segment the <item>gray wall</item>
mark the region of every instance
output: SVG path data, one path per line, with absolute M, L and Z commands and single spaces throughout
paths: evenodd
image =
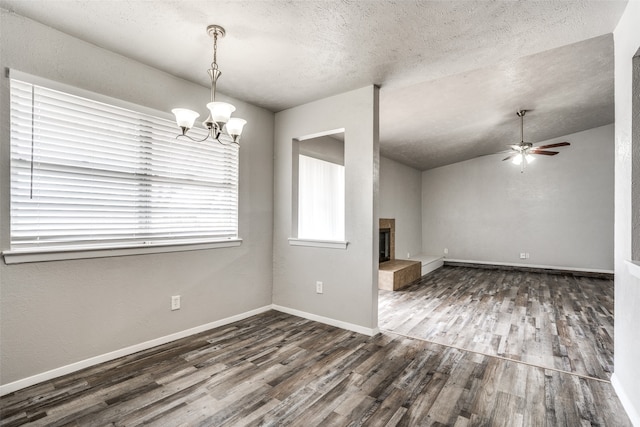
M 298 142 L 298 148 L 299 154 L 311 157 L 344 166 L 344 142 L 331 136 L 322 136 Z M 340 133 L 341 136 L 344 137 L 344 133 Z
M 639 140 L 631 141 L 633 120 L 639 120 L 638 116 L 632 119 L 632 59 L 640 47 L 640 32 L 637 27 L 640 20 L 640 2 L 630 1 L 614 33 L 615 53 L 615 241 L 615 335 L 614 364 L 615 372 L 612 379 L 616 391 L 636 426 L 640 426 L 640 331 L 640 277 L 635 277 L 630 274 L 626 261 L 631 259 L 632 237 L 632 187 L 639 186 L 640 182 L 632 181 L 632 158 L 633 146 L 640 144 Z M 636 191 L 636 207 L 640 204 Z
M 248 120 L 240 150 L 240 182 L 239 231 L 244 241 L 240 247 L 187 252 L 8 265 L 0 261 L 0 383 L 5 384 L 76 362 L 219 320 L 270 304 L 272 287 L 273 153 L 273 113 L 232 99 L 238 109 L 237 115 Z M 166 112 L 178 105 L 186 105 L 203 112 L 210 90 L 156 70 L 16 15 L 1 10 L 0 68 L 8 67 Z M 0 96 L 2 116 L 0 140 L 0 247 L 9 249 L 9 80 L 2 77 Z M 170 295 L 182 295 L 182 310 L 170 312 Z
M 305 314 L 339 322 L 345 327 L 365 331 L 377 328 L 377 208 L 379 152 L 378 147 L 378 88 L 370 86 L 276 113 L 275 134 L 275 173 L 273 291 L 273 303 Z M 345 160 L 345 211 L 346 239 L 349 243 L 346 249 L 291 246 L 288 240 L 292 235 L 292 140 L 340 128 L 345 128 L 344 156 Z M 318 295 L 315 291 L 316 280 L 324 282 L 324 293 Z
M 448 259 L 537 265 L 609 271 L 613 270 L 613 124 L 543 142 L 539 144 L 568 141 L 572 146 L 559 149 L 560 153 L 553 157 L 540 156 L 520 174 L 519 167 L 508 161 L 503 162 L 504 154 L 487 156 L 423 172 L 422 177 L 422 216 L 423 250 L 425 254 L 440 255 L 448 247 Z M 524 260 L 518 258 L 521 252 L 528 252 L 531 258 Z
M 380 168 L 379 218 L 392 218 L 396 219 L 395 246 L 395 258 L 402 259 L 408 258 L 407 254 L 416 255 L 422 252 L 421 188 L 421 172 L 417 170 L 385 157 L 381 157 Z

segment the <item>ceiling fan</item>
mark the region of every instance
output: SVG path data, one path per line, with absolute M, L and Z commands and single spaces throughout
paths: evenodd
M 520 117 L 521 123 L 521 143 L 510 145 L 512 151 L 510 155 L 502 160 L 504 161 L 511 160 L 515 164 L 521 166 L 521 173 L 524 172 L 525 165 L 535 160 L 534 155 L 543 155 L 552 156 L 558 154 L 558 151 L 549 151 L 546 149 L 565 146 L 569 146 L 570 142 L 563 142 L 534 147 L 532 143 L 528 142 L 524 142 L 524 126 L 523 124 L 525 113 L 530 110 L 519 110 L 516 114 Z

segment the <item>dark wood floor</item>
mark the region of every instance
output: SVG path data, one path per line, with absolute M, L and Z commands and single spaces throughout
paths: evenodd
M 613 328 L 614 286 L 612 280 L 543 273 L 532 273 L 459 267 L 445 267 L 425 276 L 399 292 L 380 291 L 379 310 L 379 328 L 438 343 L 533 364 L 538 366 L 562 370 L 582 375 L 609 380 L 613 370 Z
M 248 319 L 97 366 L 5 396 L 0 399 L 0 425 L 134 426 L 142 424 L 160 426 L 357 426 L 580 426 L 584 425 L 631 426 L 609 383 L 462 350 L 386 332 L 369 337 L 278 312 L 272 311 Z

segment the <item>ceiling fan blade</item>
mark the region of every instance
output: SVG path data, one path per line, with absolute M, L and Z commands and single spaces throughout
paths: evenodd
M 529 154 L 539 154 L 551 156 L 558 154 L 560 152 L 554 151 L 543 151 L 535 150 L 531 150 L 530 149 Z
M 570 144 L 569 142 L 559 142 L 561 143 L 557 143 L 546 145 L 535 147 L 533 148 L 538 149 L 543 149 L 559 147 L 571 145 Z
M 516 144 L 509 145 L 510 148 L 517 151 L 519 151 L 523 148 L 519 145 L 517 144 Z
M 510 160 L 511 159 L 517 155 L 519 155 L 519 153 L 515 153 L 503 159 L 502 161 Z

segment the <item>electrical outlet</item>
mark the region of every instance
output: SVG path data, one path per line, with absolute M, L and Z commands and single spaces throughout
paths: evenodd
M 323 282 L 319 281 L 317 281 L 316 284 L 316 293 L 318 294 L 322 294 L 323 292 Z
M 411 256 L 410 252 L 408 252 L 407 254 L 407 258 L 408 260 Z
M 181 308 L 181 299 L 180 295 L 176 295 L 171 297 L 171 311 L 178 310 Z
M 527 258 L 527 254 L 525 253 L 520 253 L 520 259 L 525 259 Z
M 448 248 L 444 248 L 444 254 L 448 254 Z

